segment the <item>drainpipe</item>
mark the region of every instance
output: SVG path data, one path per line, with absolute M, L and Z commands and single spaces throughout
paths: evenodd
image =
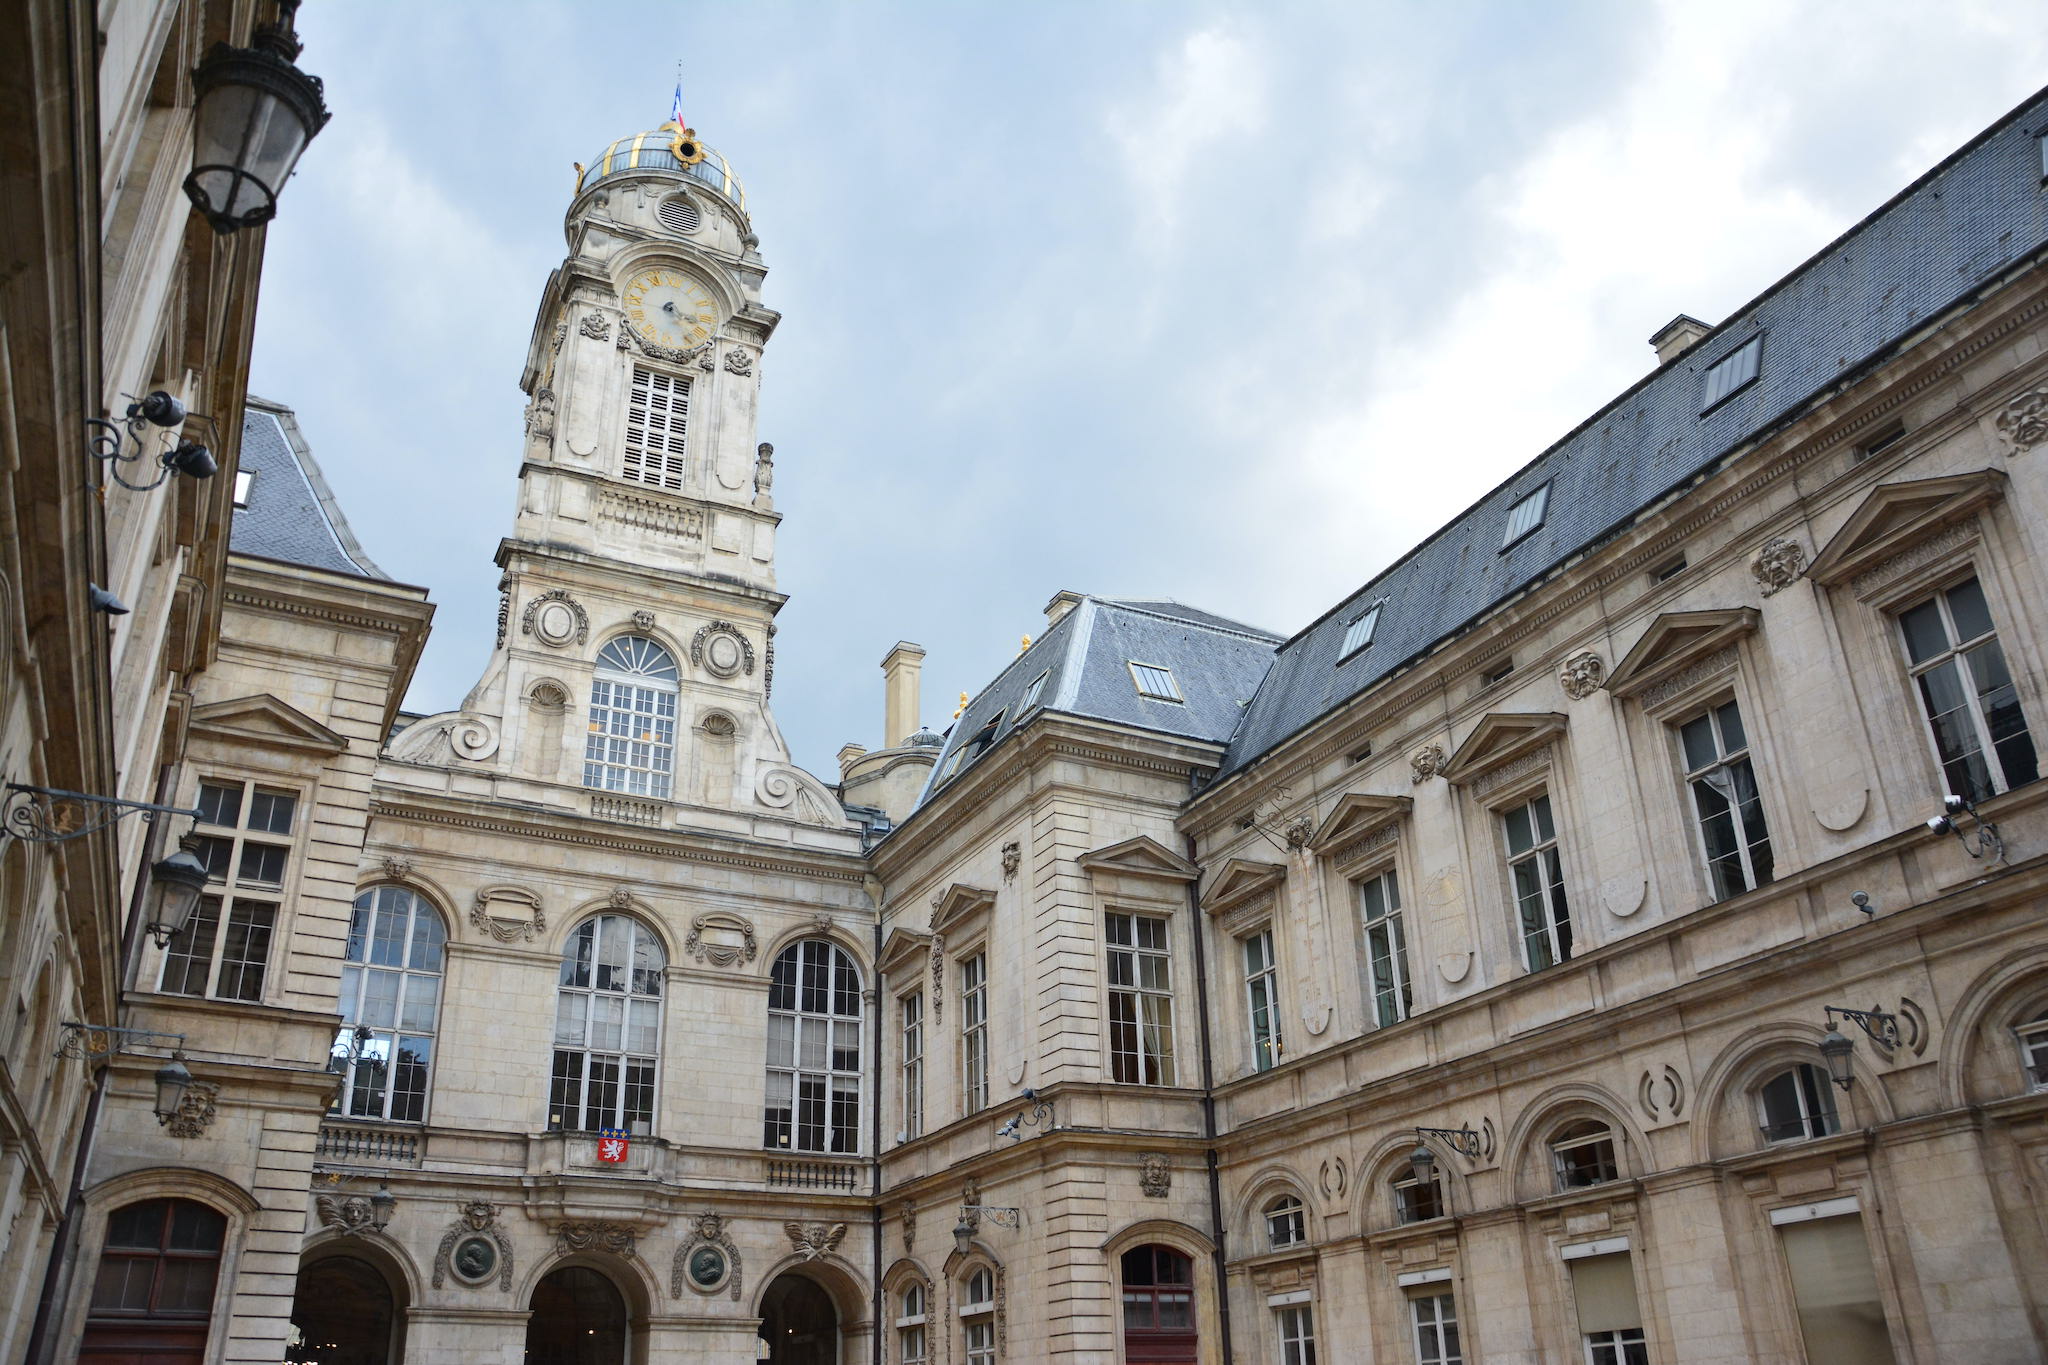
M 1223 1365 L 1233 1365 L 1234 1355 L 1231 1312 L 1226 1279 L 1226 1232 L 1221 1200 L 1213 1090 L 1213 1069 L 1205 927 L 1200 909 L 1197 878 L 1185 884 L 1195 951 L 1199 1030 L 1202 1054 L 1202 1105 L 1207 1181 L 1210 1205 L 1214 1272 L 1218 1293 L 1218 1310 L 1222 1333 Z M 1197 866 L 1197 848 L 1193 836 L 1184 836 L 1187 860 Z
M 884 1290 L 882 1282 L 882 1200 L 880 1167 L 883 1081 L 881 1038 L 886 995 L 882 988 L 880 966 L 883 940 L 879 886 L 871 876 L 867 879 L 876 914 L 873 930 L 873 973 L 876 1001 L 872 1014 L 872 1055 L 874 1059 L 875 1093 L 871 1116 L 872 1264 L 873 1268 L 871 1320 L 874 1324 L 871 1339 L 873 1365 L 884 1365 Z

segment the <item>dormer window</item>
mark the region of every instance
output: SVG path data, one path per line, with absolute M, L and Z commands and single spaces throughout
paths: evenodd
M 1549 487 L 1546 483 L 1516 502 L 1509 511 L 1501 549 L 1506 550 L 1539 529 L 1545 523 Z
M 1340 650 L 1339 658 L 1340 662 L 1370 645 L 1373 640 L 1376 624 L 1382 608 L 1382 603 L 1375 603 L 1349 623 Z
M 1020 713 L 1027 711 L 1038 703 L 1049 677 L 1049 669 L 1038 674 L 1030 683 L 1019 707 Z
M 1705 370 L 1701 412 L 1708 411 L 1754 381 L 1759 375 L 1763 333 L 1758 332 Z
M 1169 668 L 1132 661 L 1128 662 L 1138 695 L 1151 699 L 1180 703 L 1183 697 Z
M 246 508 L 249 504 L 250 494 L 254 476 L 253 471 L 241 470 L 236 473 L 234 480 L 233 504 L 235 508 Z

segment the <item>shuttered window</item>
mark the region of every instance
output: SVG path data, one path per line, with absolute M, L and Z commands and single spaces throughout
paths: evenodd
M 687 471 L 687 423 L 690 380 L 635 366 L 629 401 L 622 473 L 625 479 L 672 491 L 682 491 Z

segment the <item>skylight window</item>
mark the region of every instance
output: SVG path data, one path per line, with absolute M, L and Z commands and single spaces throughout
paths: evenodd
M 1758 378 L 1763 335 L 1760 331 L 1704 371 L 1705 387 L 1701 411 L 1709 410 Z
M 1505 550 L 1535 531 L 1545 523 L 1549 485 L 1546 483 L 1514 504 L 1509 511 L 1502 546 Z
M 1367 647 L 1372 643 L 1377 622 L 1383 603 L 1375 603 L 1363 613 L 1351 621 L 1347 627 L 1340 651 L 1340 661 Z
M 237 508 L 246 508 L 249 504 L 249 497 L 254 476 L 253 471 L 239 470 L 234 477 L 233 506 Z
M 1043 671 L 1032 680 L 1019 706 L 1020 713 L 1027 711 L 1038 703 L 1049 677 L 1049 669 Z
M 1138 694 L 1143 697 L 1172 702 L 1182 702 L 1183 698 L 1170 669 L 1129 660 L 1129 666 Z

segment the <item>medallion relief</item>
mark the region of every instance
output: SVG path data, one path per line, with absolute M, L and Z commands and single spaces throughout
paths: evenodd
M 699 628 L 692 638 L 689 651 L 692 662 L 719 679 L 730 679 L 743 674 L 752 675 L 755 665 L 755 653 L 751 642 L 730 622 L 714 621 Z
M 495 1277 L 502 1292 L 511 1291 L 514 1262 L 513 1248 L 498 1224 L 498 1208 L 485 1200 L 464 1204 L 460 1218 L 447 1229 L 439 1244 L 433 1264 L 432 1287 L 439 1289 L 449 1276 L 468 1287 L 481 1287 Z
M 731 967 L 752 962 L 757 954 L 756 932 L 752 922 L 737 914 L 715 911 L 694 915 L 684 947 L 686 953 L 697 961 L 719 967 Z
M 588 615 L 584 608 L 565 590 L 552 589 L 529 601 L 522 614 L 522 631 L 555 648 L 588 643 Z

